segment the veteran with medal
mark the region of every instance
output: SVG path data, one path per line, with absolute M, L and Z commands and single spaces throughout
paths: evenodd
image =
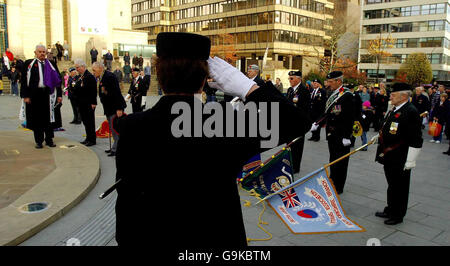
M 133 79 L 130 85 L 130 90 L 129 88 L 128 95 L 129 93 L 131 99 L 130 101 L 132 105 L 132 112 L 134 113 L 143 111 L 142 100 L 144 93 L 146 94 L 146 82 L 144 82 L 142 77 L 140 76 L 140 72 L 139 68 L 133 68 L 132 73 Z
M 288 73 L 290 86 L 287 91 L 287 99 L 302 112 L 310 116 L 310 110 L 311 96 L 310 92 L 302 83 L 302 71 L 291 71 Z M 297 142 L 292 145 L 292 153 L 293 167 L 294 173 L 299 173 L 301 164 L 302 157 L 304 146 L 304 135 L 303 138 L 298 140 Z M 294 119 L 291 123 L 295 123 Z
M 105 116 L 106 116 L 114 141 L 114 143 L 111 149 L 105 151 L 110 157 L 115 156 L 118 142 L 119 136 L 112 126 L 112 120 L 117 117 L 121 117 L 126 107 L 126 104 L 121 92 L 119 83 L 115 75 L 111 72 L 105 70 L 104 65 L 98 62 L 94 62 L 92 66 L 92 70 L 94 75 L 98 81 L 99 94 L 100 100 L 103 106 Z
M 423 142 L 421 128 L 422 120 L 417 109 L 409 101 L 412 89 L 407 83 L 395 83 L 390 98 L 393 108 L 386 116 L 382 122 L 378 140 L 379 144 L 377 150 L 376 157 L 376 161 L 384 165 L 384 171 L 388 185 L 387 196 L 387 205 L 382 212 L 377 212 L 375 216 L 388 219 L 384 223 L 388 225 L 394 225 L 403 222 L 403 218 L 406 214 L 408 202 L 411 170 L 416 164 L 416 160 L 420 152 Z
M 355 104 L 353 94 L 348 88 L 343 87 L 343 73 L 340 71 L 333 71 L 327 75 L 327 82 L 331 90 L 333 91 L 326 103 L 324 118 L 313 124 L 311 131 L 315 131 L 322 125 L 326 123 L 326 137 L 330 154 L 329 161 L 332 162 L 349 153 L 350 151 L 351 139 L 355 117 L 354 111 L 355 109 Z M 330 177 L 334 184 L 336 190 L 338 194 L 343 193 L 344 186 L 346 181 L 349 158 L 348 157 L 338 162 L 331 165 L 330 168 Z

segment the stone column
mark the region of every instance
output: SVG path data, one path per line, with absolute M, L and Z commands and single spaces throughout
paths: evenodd
M 50 22 L 51 40 L 50 40 L 52 45 L 57 43 L 58 41 L 62 46 L 64 43 L 64 28 L 63 9 L 63 5 L 62 0 L 51 0 L 50 3 Z
M 9 47 L 12 52 L 15 56 L 23 57 L 26 55 L 24 54 L 23 39 L 22 22 L 24 19 L 21 8 L 21 0 L 8 0 L 7 9 L 7 19 L 8 37 Z

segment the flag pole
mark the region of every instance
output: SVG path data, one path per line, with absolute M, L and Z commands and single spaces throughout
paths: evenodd
M 372 138 L 368 143 L 358 148 L 343 156 L 337 159 L 336 160 L 325 165 L 324 168 L 326 168 L 346 158 L 363 149 L 371 145 L 378 139 L 379 135 L 378 133 L 377 135 Z
M 243 177 L 238 180 L 241 182 L 246 178 L 251 175 L 256 171 L 260 169 L 260 168 L 268 163 L 272 160 L 282 152 L 288 148 L 293 144 L 304 137 L 305 136 L 299 136 L 293 140 L 280 150 L 273 155 L 267 160 L 248 173 Z
M 268 195 L 262 199 L 259 200 L 255 205 L 267 200 L 272 197 L 272 196 L 277 195 L 288 189 L 297 187 L 298 186 L 303 183 L 303 181 L 307 179 L 313 175 L 330 166 L 344 159 L 374 143 L 378 138 L 380 134 L 378 134 L 372 138 L 368 143 L 341 157 L 334 161 L 330 163 L 325 165 L 317 170 L 311 173 L 297 181 L 272 194 Z

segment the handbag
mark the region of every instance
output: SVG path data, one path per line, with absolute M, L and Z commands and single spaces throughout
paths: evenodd
M 431 122 L 429 123 L 429 127 L 428 134 L 431 136 L 436 137 L 440 135 L 441 134 L 442 126 L 437 122 Z

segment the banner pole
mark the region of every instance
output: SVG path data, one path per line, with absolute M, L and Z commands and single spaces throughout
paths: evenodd
M 272 197 L 272 196 L 277 195 L 288 189 L 297 187 L 298 186 L 306 179 L 319 172 L 324 169 L 326 170 L 328 167 L 348 157 L 366 147 L 373 144 L 378 138 L 380 134 L 378 134 L 372 138 L 368 143 L 341 157 L 334 161 L 328 164 L 327 164 L 315 171 L 302 178 L 288 186 L 280 190 L 275 193 L 268 195 L 262 199 L 259 200 L 255 205 L 267 200 Z
M 262 163 L 262 165 L 264 165 L 268 163 L 287 148 L 288 148 L 297 141 L 302 138 L 304 138 L 304 136 L 299 136 L 293 140 L 288 144 L 284 147 L 269 158 L 269 159 Z M 258 170 L 263 166 L 260 165 L 251 171 L 252 173 Z M 238 180 L 240 180 L 241 181 L 251 175 L 250 173 L 247 173 L 245 176 Z

